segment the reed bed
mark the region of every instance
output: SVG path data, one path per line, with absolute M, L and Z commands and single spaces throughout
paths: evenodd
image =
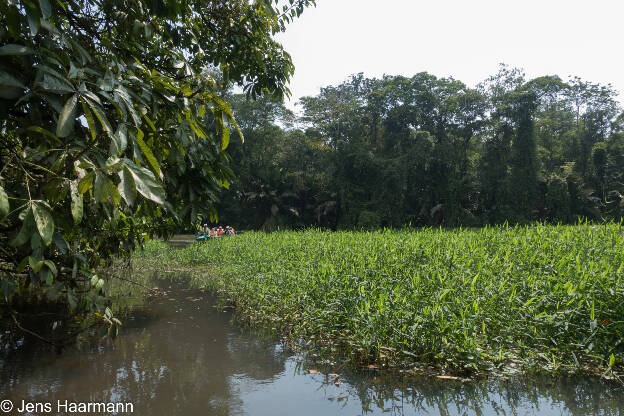
M 162 243 L 152 242 L 136 260 L 157 267 L 182 266 L 201 271 L 196 283 L 214 288 L 236 308 L 237 315 L 248 322 L 279 331 L 290 344 L 307 346 L 345 359 L 356 365 L 416 369 L 430 369 L 464 375 L 537 370 L 575 372 L 597 372 L 608 377 L 617 377 L 622 372 L 624 360 L 624 228 L 617 224 L 597 225 L 581 224 L 574 226 L 555 226 L 493 227 L 463 230 L 386 230 L 375 232 L 284 231 L 269 234 L 257 232 L 195 244 L 184 249 L 170 250 Z

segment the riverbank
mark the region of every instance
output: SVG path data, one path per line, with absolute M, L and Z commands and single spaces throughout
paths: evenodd
M 161 242 L 151 242 L 132 261 L 137 270 L 185 270 L 191 274 L 193 285 L 213 288 L 234 308 L 238 317 L 246 322 L 279 332 L 290 345 L 317 349 L 322 356 L 339 357 L 358 367 L 398 368 L 416 371 L 432 371 L 462 376 L 538 371 L 597 374 L 612 378 L 622 376 L 624 360 L 624 301 L 624 231 L 620 225 L 539 226 L 532 227 L 488 228 L 473 230 L 444 230 L 357 232 L 305 232 L 254 233 L 192 245 L 183 249 L 171 249 Z

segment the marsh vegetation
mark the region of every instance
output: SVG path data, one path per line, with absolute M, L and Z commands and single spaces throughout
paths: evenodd
M 169 249 L 165 243 L 153 241 L 133 259 L 136 269 L 154 270 L 183 269 L 192 271 L 194 285 L 216 289 L 223 302 L 233 306 L 239 319 L 278 332 L 292 346 L 316 350 L 326 356 L 338 357 L 357 367 L 369 366 L 461 375 L 534 371 L 592 373 L 616 379 L 622 371 L 624 328 L 624 233 L 620 224 L 600 225 L 580 224 L 575 226 L 488 227 L 479 229 L 460 229 L 386 230 L 374 232 L 324 232 L 316 230 L 272 233 L 250 232 L 235 238 L 214 240 L 180 249 Z

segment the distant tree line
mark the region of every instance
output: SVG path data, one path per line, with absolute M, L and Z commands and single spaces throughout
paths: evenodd
M 245 135 L 245 144 L 233 143 L 229 149 L 236 178 L 229 190 L 221 192 L 217 208 L 221 221 L 244 228 L 263 229 L 317 227 L 340 229 L 413 226 L 478 226 L 502 223 L 527 223 L 533 221 L 571 223 L 581 219 L 619 221 L 624 215 L 624 115 L 612 87 L 591 83 L 574 77 L 565 82 L 555 75 L 527 80 L 522 71 L 502 65 L 499 72 L 473 89 L 452 78 L 438 78 L 425 72 L 412 77 L 388 76 L 378 79 L 355 75 L 340 85 L 322 88 L 319 95 L 300 99 L 301 114 L 298 118 L 281 104 L 267 99 L 250 102 L 243 96 L 231 96 L 235 116 Z

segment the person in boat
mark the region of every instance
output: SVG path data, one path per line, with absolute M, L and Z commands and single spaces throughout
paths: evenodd
M 208 233 L 209 229 L 209 225 L 208 221 L 204 219 L 201 223 L 201 230 L 203 231 L 203 235 L 209 234 Z
M 217 230 L 217 236 L 219 237 L 223 236 L 224 232 L 224 230 L 222 226 L 219 226 Z
M 230 226 L 226 226 L 226 235 L 230 236 L 234 236 L 235 234 L 235 230 Z

